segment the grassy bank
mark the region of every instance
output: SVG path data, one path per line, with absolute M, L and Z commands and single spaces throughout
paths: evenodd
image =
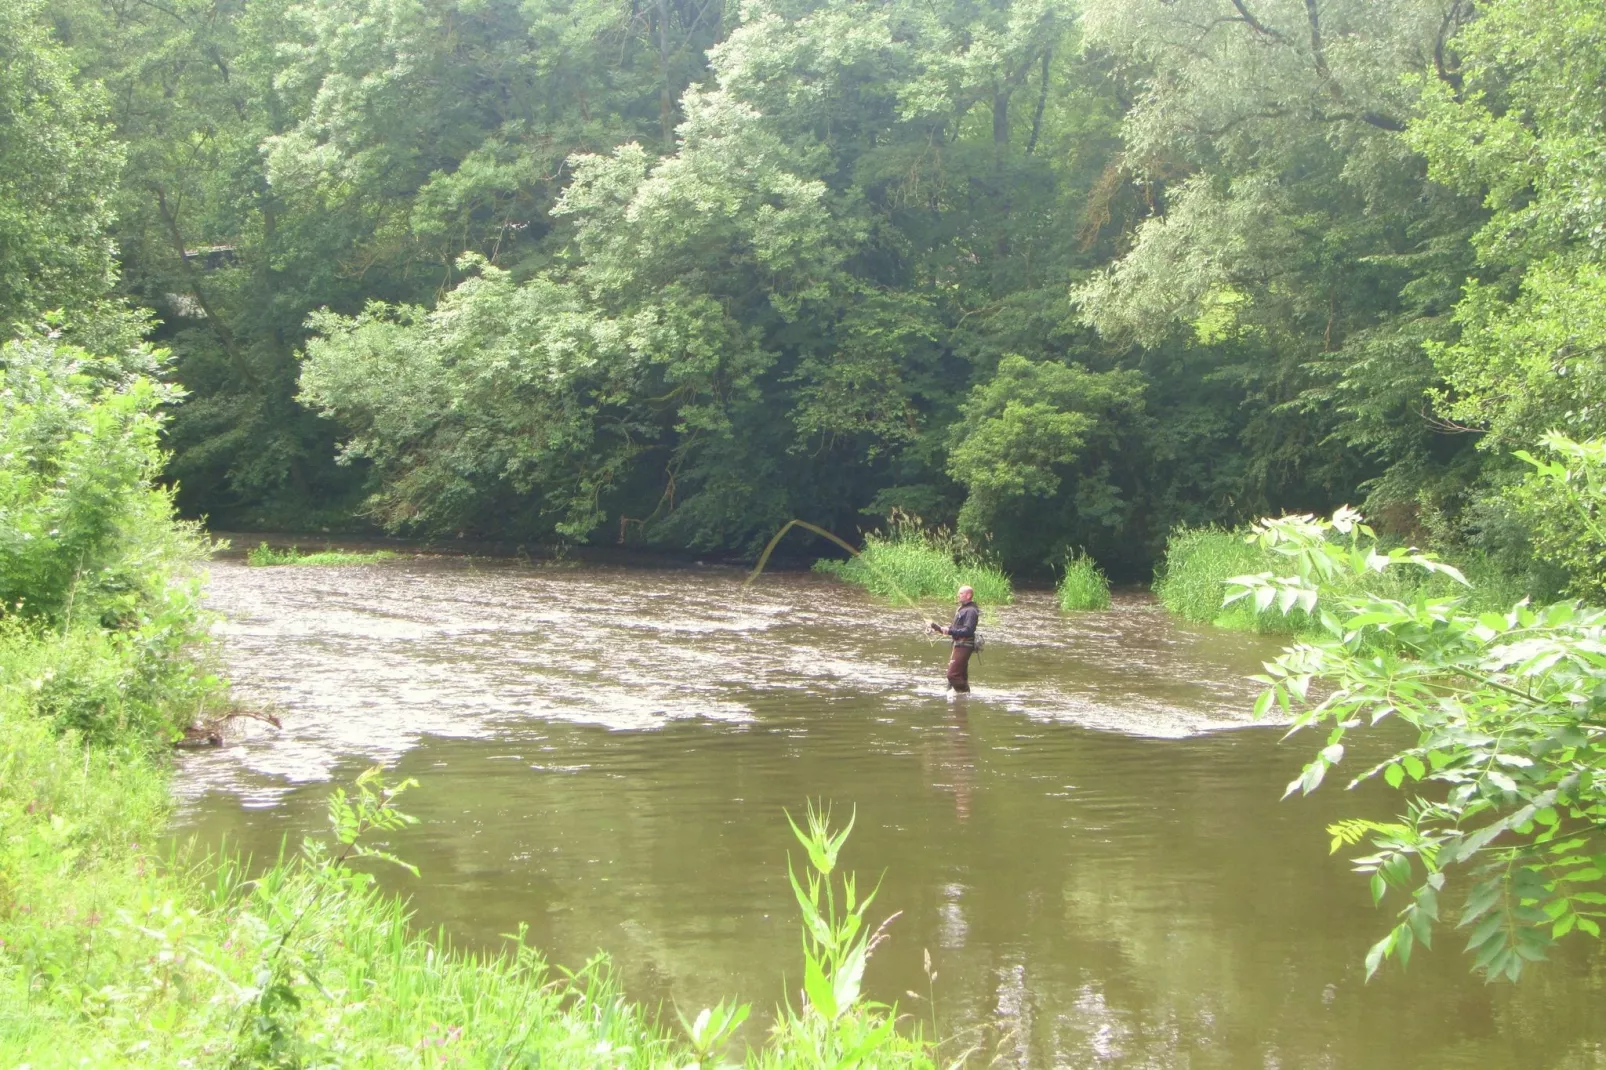
M 152 851 L 169 808 L 168 763 L 157 738 L 130 731 L 99 745 L 75 730 L 57 732 L 34 684 L 64 660 L 83 662 L 82 640 L 14 632 L 0 644 L 0 732 L 4 732 L 4 777 L 0 789 L 0 1066 L 287 1066 L 534 1065 L 591 1067 L 606 1050 L 635 1052 L 608 1065 L 654 1066 L 685 1051 L 619 996 L 600 960 L 559 985 L 534 950 L 518 946 L 493 957 L 461 953 L 409 930 L 404 903 L 376 892 L 369 876 L 347 867 L 339 835 L 279 861 L 249 881 L 239 860 L 213 857 L 166 865 Z M 367 785 L 337 814 L 346 829 L 372 831 L 384 789 Z
M 163 861 L 152 849 L 169 811 L 167 752 L 148 737 L 127 734 L 97 746 L 75 730 L 57 732 L 34 684 L 79 641 L 13 631 L 0 645 L 0 765 L 0 1065 L 36 1067 L 269 1066 L 687 1067 L 723 1047 L 739 1018 L 729 1007 L 677 1029 L 623 998 L 602 956 L 572 974 L 553 969 L 521 939 L 490 955 L 454 949 L 444 935 L 412 930 L 404 900 L 378 891 L 366 869 L 390 863 L 369 841 L 407 823 L 396 807 L 407 784 L 387 785 L 374 771 L 331 801 L 331 831 L 254 874 L 236 858 L 209 856 Z M 764 1049 L 749 1054 L 749 1065 L 772 1067 L 836 1065 L 807 1054 L 817 1047 L 842 1053 L 875 1037 L 895 1013 L 856 996 L 865 950 L 839 918 L 815 919 L 808 930 L 842 937 L 829 956 L 814 946 L 815 967 L 798 971 L 828 986 L 782 1018 Z M 866 1066 L 933 1066 L 927 1043 L 886 1028 Z M 811 854 L 832 836 L 810 838 Z M 834 1000 L 826 1015 L 813 1000 Z M 874 927 L 854 922 L 860 938 Z
M 353 552 L 329 550 L 321 551 L 303 551 L 296 547 L 276 549 L 263 542 L 247 552 L 247 564 L 258 567 L 289 566 L 333 566 L 369 564 L 396 559 L 399 555 L 392 551 Z
M 816 562 L 813 569 L 861 586 L 873 594 L 894 601 L 951 600 L 959 587 L 966 584 L 975 589 L 976 600 L 984 607 L 1010 603 L 1014 597 L 1010 577 L 961 538 L 944 531 L 925 530 L 915 521 L 896 521 L 889 532 L 867 534 L 862 552 L 846 560 L 823 559 Z
M 1300 634 L 1316 627 L 1316 619 L 1339 588 L 1330 584 L 1326 600 L 1318 603 L 1313 615 L 1296 608 L 1284 615 L 1274 608 L 1258 611 L 1247 599 L 1223 607 L 1230 577 L 1262 574 L 1287 575 L 1291 568 L 1287 558 L 1247 542 L 1245 532 L 1214 528 L 1178 528 L 1168 539 L 1165 555 L 1152 590 L 1169 611 L 1188 621 L 1265 634 Z M 1473 586 L 1465 589 L 1447 577 L 1396 569 L 1346 581 L 1345 593 L 1364 593 L 1407 602 L 1422 597 L 1463 597 L 1472 611 L 1505 610 L 1529 593 L 1520 581 L 1480 561 L 1471 561 L 1462 568 Z

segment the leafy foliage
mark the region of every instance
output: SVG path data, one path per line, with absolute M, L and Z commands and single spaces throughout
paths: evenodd
M 1355 860 L 1356 870 L 1369 876 L 1373 900 L 1398 903 L 1397 922 L 1366 956 L 1369 974 L 1391 956 L 1407 963 L 1415 945 L 1430 946 L 1448 899 L 1464 883 L 1458 927 L 1469 930 L 1466 948 L 1477 971 L 1515 980 L 1529 963 L 1543 959 L 1552 943 L 1577 930 L 1598 936 L 1606 893 L 1600 890 L 1606 852 L 1598 832 L 1606 806 L 1595 773 L 1606 745 L 1599 710 L 1606 670 L 1606 611 L 1574 601 L 1535 606 L 1524 601 L 1502 612 L 1471 612 L 1464 598 L 1419 595 L 1409 600 L 1367 594 L 1367 578 L 1403 571 L 1443 576 L 1462 584 L 1460 573 L 1432 556 L 1402 548 L 1381 552 L 1372 531 L 1353 511 L 1341 510 L 1329 521 L 1290 516 L 1257 524 L 1255 543 L 1279 562 L 1279 570 L 1234 579 L 1235 595 L 1265 609 L 1319 611 L 1322 634 L 1297 642 L 1267 667 L 1258 714 L 1277 707 L 1293 719 L 1293 730 L 1324 729 L 1325 744 L 1287 791 L 1309 793 L 1346 757 L 1345 737 L 1390 719 L 1402 721 L 1416 733 L 1414 743 L 1355 776 L 1355 782 L 1378 779 L 1407 794 L 1406 811 L 1394 822 L 1350 821 L 1333 827 L 1333 849 L 1368 840 L 1371 852 Z
M 1459 87 L 1433 87 L 1407 137 L 1425 156 L 1432 178 L 1485 204 L 1490 216 L 1471 239 L 1483 276 L 1469 280 L 1453 313 L 1460 333 L 1428 347 L 1443 384 L 1435 389 L 1436 405 L 1451 419 L 1475 431 L 1491 477 L 1478 495 L 1481 512 L 1495 520 L 1485 541 L 1526 545 L 1524 520 L 1533 506 L 1506 457 L 1554 431 L 1579 439 L 1599 435 L 1606 388 L 1601 372 L 1606 351 L 1606 208 L 1599 165 L 1606 18 L 1596 5 L 1571 0 L 1555 3 L 1504 0 L 1480 7 L 1480 16 L 1458 39 L 1465 82 Z M 1573 574 L 1574 590 L 1588 590 L 1588 573 Z
M 123 149 L 107 136 L 104 90 L 78 82 L 71 57 L 45 25 L 42 5 L 28 0 L 7 0 L 0 4 L 0 339 L 9 336 L 17 325 L 33 329 L 49 311 L 69 309 L 82 320 L 102 305 L 113 276 L 113 246 L 107 233 L 112 220 L 112 205 Z
M 11 612 L 64 625 L 74 616 L 110 623 L 137 615 L 142 605 L 161 598 L 174 561 L 198 556 L 202 543 L 192 530 L 173 526 L 171 494 L 155 486 L 164 458 L 158 444 L 160 407 L 178 396 L 149 377 L 157 363 L 148 351 L 121 362 L 104 360 L 53 338 L 35 337 L 6 343 L 0 351 L 4 388 L 0 401 L 0 598 Z
M 1555 86 L 1594 86 L 1594 31 L 1587 4 L 1470 3 L 1242 0 L 857 6 L 830 0 L 733 8 L 668 0 L 652 5 L 284 0 L 245 5 L 18 2 L 11 24 L 29 55 L 52 56 L 49 94 L 82 134 L 105 116 L 118 139 L 73 135 L 106 157 L 19 157 L 105 192 L 122 157 L 121 188 L 74 218 L 100 237 L 63 248 L 120 252 L 123 293 L 151 311 L 191 399 L 173 412 L 170 469 L 185 509 L 223 523 L 321 527 L 368 522 L 438 534 L 653 543 L 748 553 L 789 516 L 846 533 L 903 509 L 982 538 L 1011 569 L 1044 572 L 1081 547 L 1118 577 L 1146 573 L 1176 525 L 1229 527 L 1280 509 L 1323 510 L 1364 490 L 1373 513 L 1403 538 L 1476 546 L 1519 572 L 1529 549 L 1496 487 L 1517 478 L 1503 452 L 1554 426 L 1586 433 L 1595 281 L 1584 200 L 1566 200 L 1597 141 Z M 1479 454 L 1468 426 L 1504 437 L 1503 449 Z M 1578 352 L 1565 376 L 1543 354 Z
M 1606 591 L 1606 527 L 1603 523 L 1602 504 L 1606 502 L 1606 443 L 1599 439 L 1578 443 L 1554 431 L 1542 437 L 1543 446 L 1553 459 L 1539 459 L 1524 450 L 1516 455 L 1534 468 L 1528 479 L 1508 493 L 1522 519 L 1526 524 L 1537 556 L 1564 569 L 1571 579 L 1572 593 L 1598 601 Z

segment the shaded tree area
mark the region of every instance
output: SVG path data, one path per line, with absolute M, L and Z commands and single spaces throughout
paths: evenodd
M 1083 547 L 1117 575 L 1140 576 L 1172 527 L 1359 502 L 1398 536 L 1483 551 L 1521 567 L 1527 551 L 1510 452 L 1555 425 L 1582 436 L 1601 421 L 1579 398 L 1600 361 L 1586 338 L 1567 388 L 1549 355 L 1576 344 L 1600 273 L 1588 191 L 1605 138 L 1598 106 L 1560 108 L 1540 97 L 1598 52 L 1598 17 L 1583 3 L 1319 0 L 762 1 L 732 8 L 689 0 L 304 0 L 60 0 L 8 16 L 60 42 L 126 161 L 110 198 L 125 298 L 150 311 L 189 400 L 174 414 L 171 471 L 185 508 L 221 524 L 297 526 L 369 522 L 412 533 L 631 543 L 745 553 L 794 515 L 849 534 L 899 511 L 954 526 L 1021 570 L 1043 570 Z

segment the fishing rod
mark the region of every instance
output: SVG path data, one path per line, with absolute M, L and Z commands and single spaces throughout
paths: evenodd
M 790 520 L 771 538 L 761 554 L 756 565 L 743 582 L 744 590 L 752 585 L 762 573 L 775 549 L 786 534 L 795 527 L 801 527 L 833 542 L 861 561 L 866 567 L 886 581 L 891 590 L 911 608 L 919 610 L 919 603 L 904 592 L 890 575 L 880 569 L 858 549 L 827 529 L 803 520 L 794 518 Z M 936 622 L 922 620 L 928 627 Z

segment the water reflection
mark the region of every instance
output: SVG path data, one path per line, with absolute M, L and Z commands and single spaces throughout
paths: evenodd
M 1305 748 L 1278 746 L 1277 732 L 1244 727 L 1253 689 L 1242 681 L 1267 648 L 1252 638 L 1177 628 L 1145 601 L 1125 599 L 1110 613 L 1062 619 L 1045 596 L 999 612 L 966 700 L 942 694 L 943 645 L 924 638 L 917 619 L 810 576 L 775 577 L 744 593 L 734 573 L 478 567 L 426 562 L 362 569 L 249 570 L 224 563 L 213 574 L 233 671 L 242 693 L 279 709 L 284 732 L 252 731 L 222 752 L 187 757 L 180 782 L 188 828 L 272 850 L 285 829 L 317 828 L 327 783 L 381 758 L 423 781 L 411 808 L 425 821 L 391 846 L 423 869 L 423 882 L 400 879 L 424 922 L 487 945 L 526 920 L 537 943 L 568 965 L 600 947 L 612 952 L 635 995 L 696 1005 L 739 992 L 762 1018 L 796 980 L 797 937 L 784 860 L 790 838 L 780 812 L 816 795 L 858 806 L 859 821 L 845 863 L 885 882 L 877 904 L 903 912 L 871 967 L 867 987 L 1014 1067 L 1605 1067 L 1601 962 L 1575 949 L 1514 990 L 1469 979 L 1455 944 L 1366 986 L 1360 959 L 1387 920 L 1325 846 L 1324 823 L 1384 801 L 1335 791 L 1298 804 L 1275 802 Z

